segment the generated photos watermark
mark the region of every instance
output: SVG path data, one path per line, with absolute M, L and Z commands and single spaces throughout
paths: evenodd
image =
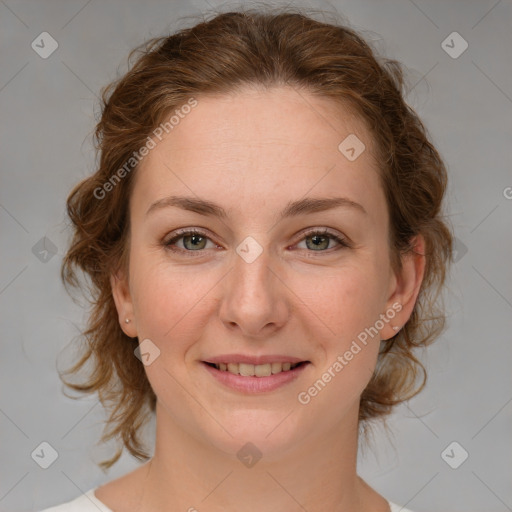
M 301 391 L 298 395 L 298 400 L 300 404 L 305 405 L 309 404 L 312 398 L 318 395 L 334 377 L 344 369 L 362 349 L 361 345 L 366 346 L 368 342 L 369 338 L 373 338 L 378 335 L 380 330 L 402 310 L 402 304 L 395 302 L 386 312 L 380 315 L 379 319 L 375 322 L 373 326 L 366 328 L 358 334 L 357 340 L 353 340 L 349 348 L 342 355 L 338 355 L 336 359 L 319 378 L 306 391 Z
M 151 150 L 155 148 L 157 144 L 154 138 L 161 142 L 164 135 L 170 133 L 191 110 L 192 108 L 196 107 L 198 103 L 195 98 L 190 98 L 186 104 L 175 110 L 173 115 L 165 122 L 160 124 L 152 133 L 154 137 L 148 136 L 145 143 L 138 151 L 134 151 L 131 157 L 101 186 L 95 188 L 93 194 L 96 199 L 101 200 L 105 198 L 107 194 L 113 190 L 117 184 L 133 170 Z

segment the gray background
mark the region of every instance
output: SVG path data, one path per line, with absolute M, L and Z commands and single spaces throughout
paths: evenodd
M 409 103 L 418 111 L 448 166 L 451 179 L 446 208 L 457 237 L 458 256 L 447 290 L 448 330 L 423 356 L 429 371 L 428 387 L 417 398 L 399 407 L 388 422 L 394 435 L 389 439 L 382 428 L 375 430 L 375 449 L 360 454 L 360 475 L 388 499 L 419 512 L 466 511 L 497 512 L 512 510 L 512 439 L 511 333 L 512 285 L 511 250 L 512 188 L 511 162 L 512 104 L 512 0 L 466 1 L 387 0 L 383 1 L 341 0 L 329 3 L 319 1 L 299 4 L 341 13 L 386 55 L 402 61 L 410 70 Z M 189 24 L 177 18 L 210 10 L 226 11 L 240 4 L 197 1 L 32 1 L 0 0 L 1 55 L 0 65 L 1 173 L 0 201 L 1 251 L 0 290 L 1 318 L 0 429 L 0 511 L 38 510 L 73 498 L 136 467 L 139 462 L 126 455 L 106 475 L 94 464 L 110 452 L 97 446 L 105 414 L 96 399 L 71 400 L 63 395 L 56 369 L 69 360 L 73 341 L 84 324 L 86 310 L 67 296 L 59 280 L 59 266 L 68 241 L 64 213 L 65 199 L 71 187 L 95 168 L 90 136 L 99 110 L 96 96 L 101 87 L 125 70 L 128 51 L 144 40 Z M 30 46 L 41 32 L 48 31 L 60 46 L 48 59 L 42 59 Z M 58 451 L 58 459 L 47 469 L 40 468 L 30 455 L 43 440 Z M 452 469 L 440 455 L 452 441 L 457 441 L 470 455 L 458 469 Z M 450 57 L 441 44 L 454 30 L 468 42 L 469 48 L 457 58 Z M 47 259 L 33 249 L 46 236 Z M 451 460 L 460 458 L 461 448 L 455 448 Z

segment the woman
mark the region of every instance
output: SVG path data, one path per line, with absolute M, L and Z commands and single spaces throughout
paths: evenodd
M 360 36 L 346 27 L 320 22 L 291 9 L 277 12 L 248 10 L 221 14 L 171 36 L 152 40 L 126 75 L 103 91 L 103 114 L 96 131 L 101 159 L 96 173 L 76 186 L 68 199 L 68 213 L 74 225 L 74 238 L 63 262 L 62 277 L 67 284 L 79 286 L 78 269 L 90 276 L 95 296 L 86 333 L 87 350 L 69 373 L 74 373 L 92 358 L 93 370 L 85 383 L 68 386 L 98 396 L 111 415 L 102 440 L 121 439 L 121 449 L 101 467 L 109 468 L 126 448 L 134 457 L 148 461 L 134 471 L 49 511 L 288 511 L 388 512 L 406 509 L 386 500 L 356 474 L 358 434 L 365 434 L 370 421 L 387 416 L 394 406 L 421 391 L 426 375 L 413 350 L 432 342 L 441 332 L 444 317 L 436 302 L 451 254 L 452 236 L 440 213 L 447 177 L 443 162 L 414 111 L 404 103 L 402 71 L 398 62 L 377 57 Z M 153 413 L 157 415 L 154 454 L 150 459 L 140 440 L 141 429 Z

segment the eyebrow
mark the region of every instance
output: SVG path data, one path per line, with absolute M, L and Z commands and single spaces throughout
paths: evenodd
M 279 220 L 286 218 L 328 210 L 341 207 L 345 207 L 352 208 L 366 214 L 368 214 L 362 205 L 344 197 L 324 198 L 313 198 L 309 197 L 291 202 L 289 202 L 279 215 Z M 197 213 L 201 215 L 218 217 L 222 219 L 227 219 L 228 215 L 225 209 L 215 203 L 204 199 L 185 196 L 170 196 L 158 200 L 149 206 L 145 216 L 164 208 L 175 207 Z

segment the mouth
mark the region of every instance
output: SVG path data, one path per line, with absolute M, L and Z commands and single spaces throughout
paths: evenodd
M 303 361 L 294 363 L 290 362 L 276 362 L 261 364 L 254 364 L 230 362 L 231 363 L 215 363 L 204 361 L 205 364 L 222 372 L 228 372 L 235 375 L 245 377 L 269 377 L 280 373 L 292 371 L 301 366 L 309 364 L 309 361 Z
M 230 355 L 220 355 L 201 362 L 203 366 L 213 379 L 224 387 L 243 394 L 251 394 L 268 393 L 289 385 L 301 376 L 312 362 L 288 356 L 269 355 L 257 357 L 239 354 Z

